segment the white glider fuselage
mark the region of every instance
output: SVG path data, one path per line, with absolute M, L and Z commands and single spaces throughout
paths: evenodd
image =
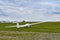
M 18 28 L 25 27 L 31 27 L 29 26 L 39 24 L 44 22 L 33 23 L 31 24 L 28 23 L 24 25 L 19 25 L 18 21 L 16 24 L 17 29 Z
M 30 24 L 28 23 L 24 25 L 19 25 L 19 22 L 16 22 L 16 26 L 6 26 L 7 28 L 10 27 L 15 27 L 19 28 L 24 27 L 32 27 L 30 26 L 34 25 L 42 23 L 45 23 L 43 22 L 39 22 Z

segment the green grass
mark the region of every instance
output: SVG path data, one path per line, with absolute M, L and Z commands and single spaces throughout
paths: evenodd
M 35 25 L 34 25 L 28 28 L 29 27 L 21 28 L 15 28 L 17 27 L 13 28 L 5 28 L 5 26 L 12 26 L 16 24 L 14 23 L 0 23 L 0 31 L 18 31 L 31 32 L 59 32 L 60 34 L 60 22 L 45 22 L 47 23 L 43 23 Z M 19 23 L 22 24 L 26 24 L 24 23 Z M 29 21 L 29 23 L 30 23 L 30 22 Z M 32 23 L 33 23 L 33 22 L 32 21 Z

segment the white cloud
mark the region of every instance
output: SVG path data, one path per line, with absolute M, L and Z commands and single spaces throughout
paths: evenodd
M 6 2 L 6 3 L 2 1 L 0 1 L 0 10 L 2 10 L 4 14 L 8 15 L 8 17 L 0 17 L 1 20 L 15 20 L 13 19 L 18 20 L 40 20 L 44 21 L 51 20 L 60 20 L 59 17 L 60 19 L 60 15 L 52 15 L 51 13 L 55 11 L 56 13 L 56 11 L 60 11 L 60 10 L 59 10 L 55 7 L 59 6 L 57 7 L 60 8 L 59 4 L 50 2 L 42 2 L 35 4 L 36 5 L 38 4 L 38 7 L 40 4 L 41 8 L 37 9 L 26 7 L 17 6 L 17 4 L 15 5 L 14 3 L 10 3 Z M 20 3 L 21 5 L 24 0 Z M 20 1 L 15 1 L 18 3 Z M 30 4 L 34 4 L 35 3 L 32 3 Z M 26 1 L 24 2 L 29 2 L 27 1 Z M 35 5 L 33 5 L 33 6 L 34 6 Z M 56 9 L 58 10 L 55 10 Z

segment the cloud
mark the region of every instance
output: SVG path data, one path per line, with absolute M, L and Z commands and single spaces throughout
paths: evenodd
M 0 0 L 0 19 L 5 20 L 7 19 L 7 20 L 31 20 L 32 21 L 32 20 L 41 20 L 41 21 L 47 21 L 47 20 L 57 20 L 57 21 L 60 20 L 59 18 L 60 18 L 60 14 L 58 15 L 58 14 L 54 14 L 54 12 L 59 12 L 60 11 L 59 7 L 60 8 L 60 4 L 54 1 L 53 2 L 50 2 L 50 1 L 41 1 L 41 0 L 38 0 L 38 1 L 37 0 L 34 1 L 34 0 L 33 1 L 32 0 L 15 0 L 13 1 L 13 0 Z M 37 2 L 36 1 L 37 1 Z M 4 16 L 5 15 L 5 16 Z

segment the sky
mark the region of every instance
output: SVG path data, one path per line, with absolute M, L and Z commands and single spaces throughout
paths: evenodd
M 20 21 L 24 20 L 31 21 L 60 21 L 60 0 L 0 0 L 0 21 Z

